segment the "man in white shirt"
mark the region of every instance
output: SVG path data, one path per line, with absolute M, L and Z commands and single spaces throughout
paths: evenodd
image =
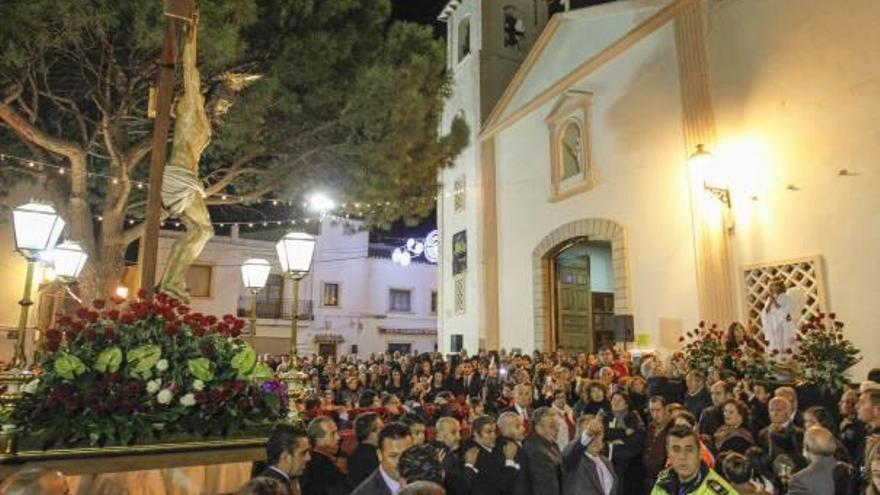
M 379 433 L 379 450 L 380 466 L 353 491 L 351 495 L 398 495 L 404 483 L 398 469 L 398 463 L 402 453 L 414 443 L 408 427 L 402 423 L 395 422 L 387 424 Z

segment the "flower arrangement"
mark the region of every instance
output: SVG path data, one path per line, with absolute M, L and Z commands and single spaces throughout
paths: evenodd
M 847 339 L 843 335 L 844 323 L 837 320 L 834 313 L 828 314 L 820 313 L 801 326 L 796 337 L 798 344 L 798 351 L 794 356 L 794 361 L 801 376 L 808 382 L 813 383 L 827 393 L 840 391 L 848 382 L 846 371 L 860 361 L 859 350 Z
M 708 326 L 705 322 L 701 321 L 697 328 L 680 337 L 679 341 L 685 344 L 683 350 L 689 369 L 699 370 L 707 376 L 721 369 L 723 357 L 725 352 L 722 340 L 722 331 L 715 325 Z
M 79 445 L 127 445 L 196 437 L 222 437 L 244 434 L 270 427 L 287 414 L 286 388 L 274 378 L 266 364 L 257 363 L 255 349 L 239 338 L 245 322 L 231 315 L 218 318 L 194 312 L 180 301 L 164 293 L 150 297 L 141 292 L 138 299 L 126 304 L 117 299 L 112 306 L 102 300 L 95 300 L 92 308 L 81 307 L 73 314 L 60 318 L 58 327 L 46 331 L 36 379 L 26 384 L 11 417 L 22 440 L 39 448 Z
M 779 370 L 775 362 L 769 358 L 766 352 L 766 346 L 768 343 L 760 334 L 755 336 L 745 334 L 743 342 L 739 347 L 731 352 L 732 363 L 738 375 L 750 381 L 767 380 L 776 375 Z

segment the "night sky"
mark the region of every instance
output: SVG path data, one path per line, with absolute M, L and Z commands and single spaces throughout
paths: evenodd
M 437 17 L 449 0 L 392 0 L 393 11 L 393 15 L 396 19 L 434 25 L 438 24 Z

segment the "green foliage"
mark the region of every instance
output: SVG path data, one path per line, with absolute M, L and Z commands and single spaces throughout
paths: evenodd
M 59 320 L 59 328 L 45 331 L 45 350 L 39 363 L 39 378 L 23 387 L 23 395 L 6 421 L 17 426 L 24 447 L 43 448 L 58 446 L 147 443 L 185 438 L 244 434 L 269 427 L 283 418 L 287 411 L 286 387 L 262 371 L 242 378 L 238 356 L 249 356 L 254 350 L 238 337 L 245 322 L 230 315 L 221 319 L 190 312 L 189 308 L 163 293 L 154 298 L 137 300 L 127 305 L 105 310 L 102 302 L 94 310 L 84 308 Z M 98 363 L 90 370 L 84 363 Z

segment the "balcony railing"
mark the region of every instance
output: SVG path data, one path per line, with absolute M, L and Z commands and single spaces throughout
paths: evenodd
M 274 298 L 268 300 L 264 299 L 258 299 L 257 304 L 257 318 L 264 319 L 291 319 L 292 299 Z M 298 320 L 304 320 L 309 321 L 314 319 L 313 306 L 313 300 L 298 300 Z M 250 297 L 240 297 L 238 304 L 238 317 L 246 318 L 250 316 L 251 301 Z

